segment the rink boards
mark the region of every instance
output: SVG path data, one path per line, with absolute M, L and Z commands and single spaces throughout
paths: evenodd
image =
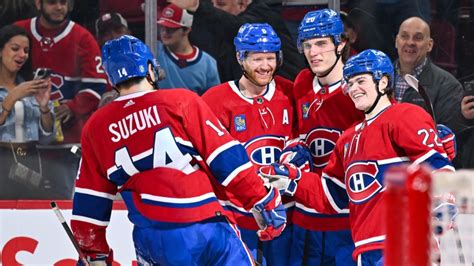
M 0 265 L 50 265 L 61 266 L 74 265 L 78 255 L 63 228 L 49 206 L 49 201 L 0 201 Z M 127 212 L 122 202 L 115 202 L 110 224 L 108 228 L 107 236 L 108 242 L 114 251 L 114 266 L 119 265 L 136 265 L 135 256 L 132 239 L 132 225 L 127 218 Z M 70 201 L 61 201 L 57 203 L 68 223 L 71 217 L 71 209 L 72 205 Z

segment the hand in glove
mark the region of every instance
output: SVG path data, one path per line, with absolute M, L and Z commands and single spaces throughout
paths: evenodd
M 280 191 L 280 194 L 287 196 L 293 196 L 295 193 L 297 188 L 297 184 L 301 177 L 301 173 L 300 169 L 295 166 L 291 164 L 280 164 L 274 163 L 267 166 L 260 167 L 259 172 L 260 176 L 264 179 L 265 183 L 268 183 L 272 185 Z
M 84 261 L 80 259 L 77 263 L 76 265 L 79 266 L 112 266 L 113 260 L 113 252 L 114 251 L 110 250 L 109 254 L 86 254 L 85 259 L 85 263 Z
M 313 166 L 312 161 L 312 156 L 310 151 L 304 142 L 298 139 L 292 139 L 286 143 L 279 160 L 279 164 L 293 164 L 301 170 L 305 172 L 311 171 Z
M 440 139 L 443 145 L 443 147 L 447 155 L 449 160 L 452 161 L 456 156 L 457 149 L 456 148 L 456 139 L 455 135 L 452 130 L 448 127 L 444 125 L 440 124 L 437 125 L 438 136 Z
M 252 209 L 252 213 L 254 216 L 256 221 L 260 228 L 257 232 L 258 236 L 261 241 L 268 241 L 273 239 L 277 237 L 281 234 L 284 229 L 286 225 L 286 212 L 284 207 L 282 204 L 280 195 L 277 189 L 271 186 L 268 193 L 265 197 L 255 204 Z

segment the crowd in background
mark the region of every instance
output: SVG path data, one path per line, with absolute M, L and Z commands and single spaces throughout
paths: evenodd
M 130 34 L 144 40 L 144 0 L 105 0 L 97 1 L 47 0 L 5 0 L 0 5 L 0 100 L 3 104 L 0 119 L 0 157 L 2 161 L 0 175 L 0 199 L 39 198 L 71 199 L 80 157 L 70 152 L 71 147 L 79 145 L 82 126 L 96 109 L 116 96 L 102 68 L 100 48 L 106 41 L 125 34 Z M 457 168 L 474 168 L 474 129 L 474 110 L 469 101 L 474 89 L 474 31 L 474 1 L 410 0 L 365 0 L 361 1 L 341 1 L 341 12 L 345 27 L 345 36 L 350 44 L 346 57 L 369 48 L 381 50 L 391 57 L 398 74 L 417 72 L 421 84 L 430 87 L 432 83 L 443 84 L 432 100 L 438 122 L 448 126 L 457 134 L 458 154 L 454 162 Z M 235 54 L 234 39 L 240 26 L 246 23 L 267 22 L 273 27 L 282 41 L 283 63 L 277 74 L 293 81 L 301 70 L 308 67 L 303 55 L 298 52 L 297 43 L 298 24 L 307 12 L 326 7 L 313 5 L 292 5 L 291 1 L 257 0 L 197 1 L 157 0 L 159 46 L 152 48 L 163 70 L 160 74 L 160 88 L 186 87 L 201 95 L 209 88 L 226 81 L 239 79 L 243 74 Z M 416 16 L 428 23 L 426 40 L 433 38 L 432 42 L 420 40 L 420 44 L 412 44 L 423 52 L 420 57 L 428 56 L 422 65 L 413 65 L 411 69 L 402 56 L 404 52 L 403 27 L 415 27 L 406 19 Z M 415 97 L 409 89 L 397 100 L 417 103 L 421 98 Z M 33 77 L 33 71 L 39 68 L 52 69 L 49 75 Z M 400 79 L 396 86 L 406 86 Z

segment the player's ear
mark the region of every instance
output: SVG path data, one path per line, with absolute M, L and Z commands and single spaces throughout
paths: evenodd
M 338 55 L 342 54 L 347 43 L 347 40 L 343 38 L 340 43 L 336 46 L 337 52 Z
M 237 52 L 236 55 L 237 62 L 241 65 L 242 65 L 241 55 L 240 52 Z
M 388 77 L 386 76 L 384 76 L 380 79 L 378 89 L 379 87 L 379 91 L 383 93 L 388 87 Z
M 158 76 L 157 78 L 155 72 L 151 63 L 149 63 L 148 66 L 148 74 L 152 80 L 157 82 L 158 80 Z

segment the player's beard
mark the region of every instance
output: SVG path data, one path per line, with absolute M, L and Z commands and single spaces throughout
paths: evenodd
M 51 24 L 55 25 L 59 25 L 63 23 L 67 18 L 67 14 L 64 16 L 62 20 L 56 20 L 52 19 L 50 15 L 44 12 L 41 12 L 41 14 L 46 21 Z
M 272 72 L 272 73 L 268 78 L 264 79 L 261 78 L 257 79 L 257 76 L 255 71 L 250 72 L 245 71 L 246 77 L 248 79 L 253 83 L 258 86 L 267 86 L 271 81 L 272 80 L 275 73 L 274 69 Z

